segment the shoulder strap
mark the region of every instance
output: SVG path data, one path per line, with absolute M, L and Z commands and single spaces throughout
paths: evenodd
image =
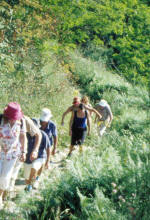
M 22 119 L 20 120 L 21 122 L 20 128 L 22 129 L 23 125 L 23 120 Z
M 74 113 L 74 117 L 77 117 L 77 111 L 75 109 Z
M 72 126 L 74 126 L 77 116 L 77 111 L 74 111 L 74 115 L 73 119 Z
M 87 119 L 87 110 L 85 110 L 85 115 Z
M 0 114 L 0 125 L 3 117 L 3 114 Z

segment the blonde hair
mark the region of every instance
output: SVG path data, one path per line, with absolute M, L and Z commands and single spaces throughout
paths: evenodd
M 81 100 L 81 102 L 85 102 L 83 103 L 87 104 L 89 103 L 89 100 L 87 96 L 83 96 Z

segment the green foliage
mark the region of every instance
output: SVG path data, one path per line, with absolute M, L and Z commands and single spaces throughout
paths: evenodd
M 117 214 L 115 209 L 113 209 L 113 205 L 112 205 L 110 200 L 107 198 L 105 196 L 101 190 L 97 187 L 95 191 L 95 197 L 94 199 L 90 198 L 90 199 L 85 196 L 83 196 L 79 191 L 78 193 L 80 197 L 81 204 L 83 216 L 82 219 L 96 220 L 106 220 L 125 219 L 124 217 L 119 214 Z
M 24 74 L 9 73 L 1 75 L 1 111 L 9 101 L 14 100 L 18 101 L 21 105 L 24 113 L 33 116 L 39 117 L 40 111 L 44 106 L 48 107 L 53 111 L 54 119 L 58 124 L 60 150 L 64 149 L 69 142 L 68 137 L 68 126 L 64 128 L 60 127 L 61 114 L 72 101 L 73 93 L 71 85 L 68 80 L 77 80 L 83 92 L 89 95 L 95 103 L 101 98 L 106 99 L 111 106 L 114 115 L 114 119 L 110 130 L 101 140 L 96 135 L 96 129 L 93 124 L 93 132 L 91 137 L 87 139 L 86 145 L 89 146 L 82 156 L 78 155 L 73 157 L 66 165 L 63 171 L 55 171 L 43 179 L 43 185 L 40 191 L 40 198 L 23 195 L 18 199 L 18 209 L 14 216 L 21 216 L 22 219 L 72 219 L 131 219 L 133 214 L 130 209 L 134 211 L 140 220 L 142 215 L 146 219 L 148 215 L 149 198 L 146 196 L 149 192 L 149 185 L 147 177 L 149 175 L 149 133 L 150 125 L 147 119 L 147 112 L 149 109 L 149 98 L 147 90 L 143 88 L 133 86 L 117 75 L 107 71 L 101 61 L 95 62 L 85 58 L 78 52 L 70 54 L 68 63 L 65 56 L 64 62 L 59 63 L 60 57 L 56 56 L 59 47 L 57 41 L 44 42 L 43 47 L 29 50 L 29 55 L 23 58 L 19 69 L 22 65 L 24 69 Z M 69 71 L 68 70 L 72 71 L 73 77 Z M 9 45 L 4 45 L 6 49 Z
M 58 32 L 57 37 L 62 44 L 73 45 L 80 44 L 84 50 L 86 47 L 85 54 L 97 60 L 101 53 L 106 56 L 107 64 L 112 66 L 114 69 L 118 68 L 118 71 L 123 73 L 124 76 L 130 81 L 137 83 L 142 83 L 147 86 L 149 82 L 149 44 L 150 46 L 149 37 L 149 26 L 150 22 L 149 18 L 150 8 L 145 3 L 139 0 L 131 1 L 132 0 L 124 1 L 114 0 L 116 1 L 106 0 L 98 1 L 94 0 L 82 1 L 83 0 L 75 1 L 77 0 L 70 1 L 50 0 L 48 1 L 42 1 L 42 6 L 46 7 L 54 13 L 54 17 L 56 21 L 56 28 Z M 98 51 L 91 51 L 89 47 L 89 43 L 95 47 L 101 48 L 100 54 Z M 108 49 L 104 49 L 105 45 Z
M 21 193 L 18 202 L 18 207 L 12 218 L 27 219 L 128 219 L 136 218 L 143 219 L 149 219 L 149 197 L 150 189 L 149 185 L 150 171 L 149 159 L 150 155 L 149 142 L 150 136 L 149 109 L 150 105 L 149 94 L 145 87 L 135 86 L 136 81 L 140 81 L 145 85 L 149 85 L 149 7 L 147 1 L 133 0 L 124 1 L 96 0 L 80 1 L 42 0 L 24 1 L 0 1 L 0 65 L 1 69 L 0 80 L 1 112 L 8 101 L 18 101 L 21 105 L 24 113 L 30 116 L 39 117 L 41 108 L 48 107 L 53 111 L 54 119 L 58 124 L 59 140 L 59 146 L 61 150 L 67 147 L 69 140 L 67 122 L 65 127 L 60 127 L 61 114 L 71 102 L 73 96 L 72 81 L 77 83 L 83 93 L 88 95 L 94 104 L 102 98 L 106 99 L 110 105 L 114 116 L 112 125 L 102 139 L 97 137 L 96 127 L 93 123 L 93 132 L 91 137 L 87 137 L 87 148 L 82 155 L 73 156 L 61 171 L 55 171 L 44 178 L 39 197 L 33 197 Z M 121 69 L 121 75 L 106 70 L 106 64 L 111 64 L 119 74 Z M 10 213 L 1 212 L 1 217 L 6 219 L 11 217 Z M 81 46 L 83 55 L 77 51 L 71 51 L 79 45 Z M 121 76 L 126 76 L 134 85 L 128 83 Z
M 1 19 L 0 28 L 0 33 L 1 39 L 8 39 L 12 43 L 9 45 L 14 45 L 13 50 L 17 44 L 23 48 L 32 44 L 40 47 L 43 41 L 49 38 L 58 40 L 58 41 L 62 46 L 59 45 L 58 53 L 64 55 L 64 51 L 74 48 L 78 45 L 80 45 L 84 51 L 84 54 L 97 61 L 102 56 L 108 66 L 116 70 L 120 75 L 120 71 L 129 81 L 136 83 L 141 83 L 149 87 L 149 61 L 150 57 L 149 53 L 150 49 L 149 34 L 150 30 L 149 28 L 150 22 L 149 17 L 150 9 L 146 1 L 142 2 L 139 0 L 132 1 L 106 0 L 97 1 L 93 0 L 84 1 L 80 0 L 67 1 L 53 0 L 46 1 L 46 0 L 39 1 L 35 0 L 27 0 L 22 3 L 18 1 L 2 1 L 0 15 Z M 22 56 L 22 50 L 18 49 L 18 54 Z

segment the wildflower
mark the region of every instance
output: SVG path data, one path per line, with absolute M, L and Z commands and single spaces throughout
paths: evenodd
M 133 136 L 130 136 L 130 139 L 133 140 Z
M 115 189 L 114 188 L 112 192 L 115 194 L 117 193 L 117 190 Z
M 136 195 L 135 192 L 134 194 L 133 192 L 132 195 L 135 199 Z
M 121 195 L 117 198 L 120 198 L 118 199 L 124 203 L 125 203 L 125 200 Z
M 125 203 L 125 199 L 124 198 L 121 200 L 124 204 Z
M 117 186 L 116 183 L 112 182 L 111 185 L 115 188 Z

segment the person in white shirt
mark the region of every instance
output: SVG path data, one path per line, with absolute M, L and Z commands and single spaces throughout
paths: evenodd
M 98 127 L 98 133 L 100 137 L 102 137 L 104 133 L 105 132 L 107 127 L 110 127 L 111 123 L 113 119 L 113 115 L 110 107 L 106 100 L 102 99 L 96 106 L 95 109 L 96 107 L 96 109 L 101 115 L 102 116 L 101 119 L 97 118 L 97 115 L 95 118 L 95 124 L 97 121 Z

